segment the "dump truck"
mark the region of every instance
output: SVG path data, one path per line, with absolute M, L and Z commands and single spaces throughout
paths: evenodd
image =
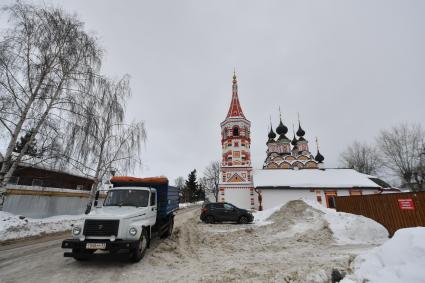
M 67 239 L 62 242 L 62 248 L 72 250 L 64 253 L 64 257 L 72 257 L 77 260 L 84 260 L 97 251 L 107 251 L 112 254 L 121 253 L 127 253 L 131 261 L 136 262 L 141 260 L 154 237 L 167 237 L 171 235 L 173 229 L 175 212 L 178 208 L 178 189 L 169 185 L 168 179 L 163 177 L 145 178 L 139 178 L 123 176 L 118 176 L 111 179 L 112 188 L 108 190 L 102 206 L 98 205 L 99 201 L 99 192 L 97 192 L 92 211 L 85 216 L 81 225 L 73 225 L 71 239 Z

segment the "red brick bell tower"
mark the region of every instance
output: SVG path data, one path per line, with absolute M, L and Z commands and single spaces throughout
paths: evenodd
M 250 121 L 246 119 L 241 107 L 238 95 L 238 86 L 235 72 L 233 78 L 232 93 L 232 97 L 228 113 L 225 120 L 220 124 L 221 128 L 221 133 L 222 155 L 220 181 L 219 187 L 220 191 L 219 197 L 219 201 L 231 203 L 241 208 L 248 209 L 255 209 L 254 194 L 254 189 L 252 177 L 252 171 L 250 149 L 251 140 L 250 137 L 250 129 L 251 125 Z

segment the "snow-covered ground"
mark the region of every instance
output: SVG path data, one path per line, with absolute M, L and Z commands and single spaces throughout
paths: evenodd
M 357 255 L 376 247 L 376 243 L 371 243 L 368 238 L 363 244 L 361 239 L 362 235 L 350 240 L 357 243 L 341 245 L 338 239 L 342 238 L 341 231 L 333 231 L 330 224 L 326 218 L 326 214 L 337 213 L 333 211 L 324 212 L 314 208 L 302 201 L 290 201 L 282 207 L 255 213 L 255 219 L 254 224 L 243 225 L 231 224 L 205 224 L 201 222 L 197 213 L 176 229 L 171 238 L 161 242 L 144 262 L 144 270 L 149 270 L 152 277 L 144 278 L 148 281 L 165 282 L 171 278 L 176 282 L 330 282 L 332 270 L 337 269 L 342 272 L 349 273 L 351 263 Z M 384 242 L 388 234 L 386 230 L 382 230 L 380 224 L 373 222 L 368 224 L 373 227 L 372 233 Z M 132 283 L 132 278 L 136 278 L 139 271 L 128 271 L 126 280 Z M 352 221 L 345 224 L 352 230 L 357 229 L 349 225 L 358 225 L 357 221 Z M 348 219 L 348 215 L 343 215 L 341 221 Z
M 6 269 L 0 265 L 0 273 L 6 282 L 19 282 L 23 281 L 40 282 L 77 282 L 83 278 L 85 282 L 140 282 L 140 278 L 147 282 L 300 282 L 312 283 L 331 282 L 332 270 L 336 269 L 342 273 L 348 274 L 343 283 L 384 282 L 392 283 L 401 282 L 421 283 L 425 255 L 424 238 L 425 228 L 406 229 L 400 231 L 389 241 L 387 231 L 379 224 L 367 218 L 344 213 L 340 213 L 299 200 L 292 201 L 281 207 L 255 213 L 254 224 L 241 225 L 233 224 L 204 224 L 199 219 L 200 208 L 184 209 L 176 215 L 175 230 L 170 238 L 153 241 L 144 259 L 139 264 L 120 263 L 96 260 L 80 263 L 68 258 L 64 259 L 59 243 L 53 248 L 43 250 L 41 255 L 26 255 L 21 265 L 9 264 Z
M 28 218 L 6 212 L 0 211 L 0 243 L 11 240 L 26 238 L 30 237 L 39 236 L 71 230 L 72 226 L 73 225 L 81 221 L 84 215 L 62 215 L 39 219 Z M 183 209 L 203 204 L 203 200 L 199 202 L 191 203 L 180 203 L 178 208 Z
M 416 227 L 398 230 L 391 239 L 382 245 L 357 257 L 354 262 L 354 274 L 348 276 L 341 282 L 346 283 L 359 282 L 382 283 L 402 283 L 406 282 L 413 283 L 425 283 L 425 227 Z
M 0 211 L 0 243 L 5 241 L 42 235 L 66 231 L 71 229 L 72 225 L 82 220 L 83 215 L 63 215 L 40 219 L 35 219 L 22 217 L 6 212 Z

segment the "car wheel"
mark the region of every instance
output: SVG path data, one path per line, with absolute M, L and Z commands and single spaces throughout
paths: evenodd
M 241 216 L 239 219 L 239 223 L 242 224 L 247 224 L 248 222 L 248 218 L 245 216 Z
M 133 251 L 131 258 L 130 258 L 132 262 L 138 262 L 143 258 L 146 251 L 148 244 L 147 230 L 143 230 L 140 238 L 138 243 L 138 247 Z
M 213 224 L 215 221 L 214 217 L 210 215 L 209 214 L 206 218 L 206 223 Z

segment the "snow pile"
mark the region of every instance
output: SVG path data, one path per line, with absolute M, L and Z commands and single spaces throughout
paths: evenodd
M 71 225 L 81 221 L 84 215 L 63 215 L 40 219 L 27 218 L 9 213 L 0 211 L 0 243 L 4 241 L 23 238 L 48 234 L 52 233 L 63 232 L 71 229 Z
M 259 226 L 271 224 L 275 221 L 278 216 L 282 218 L 281 220 L 291 220 L 292 224 L 281 234 L 289 237 L 299 233 L 303 233 L 311 229 L 314 230 L 321 229 L 323 225 L 323 219 L 326 223 L 326 225 L 332 231 L 333 237 L 337 244 L 381 244 L 388 239 L 388 232 L 385 227 L 373 220 L 363 216 L 339 212 L 324 207 L 315 201 L 305 199 L 303 200 L 291 201 L 286 204 L 262 211 L 254 212 L 254 223 Z M 306 221 L 296 221 L 292 214 L 296 209 L 301 210 L 298 212 Z M 298 203 L 297 208 L 293 206 Z
M 259 225 L 257 226 L 267 225 L 273 223 L 271 220 L 267 220 L 269 219 L 271 215 L 280 210 L 283 205 L 280 205 L 267 210 L 259 211 L 253 213 L 254 219 L 254 224 Z
M 323 212 L 325 220 L 329 223 L 329 228 L 333 231 L 333 236 L 338 244 L 381 244 L 387 240 L 389 236 L 388 232 L 384 226 L 369 218 L 360 215 L 356 215 L 348 213 L 338 212 L 332 209 L 326 208 L 315 201 L 307 200 L 303 200 L 310 206 Z
M 394 234 L 393 238 L 389 240 L 381 246 L 376 248 L 357 257 L 354 262 L 354 274 L 346 277 L 342 282 L 347 283 L 356 282 L 387 283 L 405 282 L 414 283 L 421 283 L 425 282 L 425 227 L 417 227 L 415 228 L 408 228 L 399 230 Z
M 194 206 L 201 205 L 205 202 L 203 201 L 197 201 L 199 202 L 187 203 L 179 203 L 179 209 L 182 209 Z

